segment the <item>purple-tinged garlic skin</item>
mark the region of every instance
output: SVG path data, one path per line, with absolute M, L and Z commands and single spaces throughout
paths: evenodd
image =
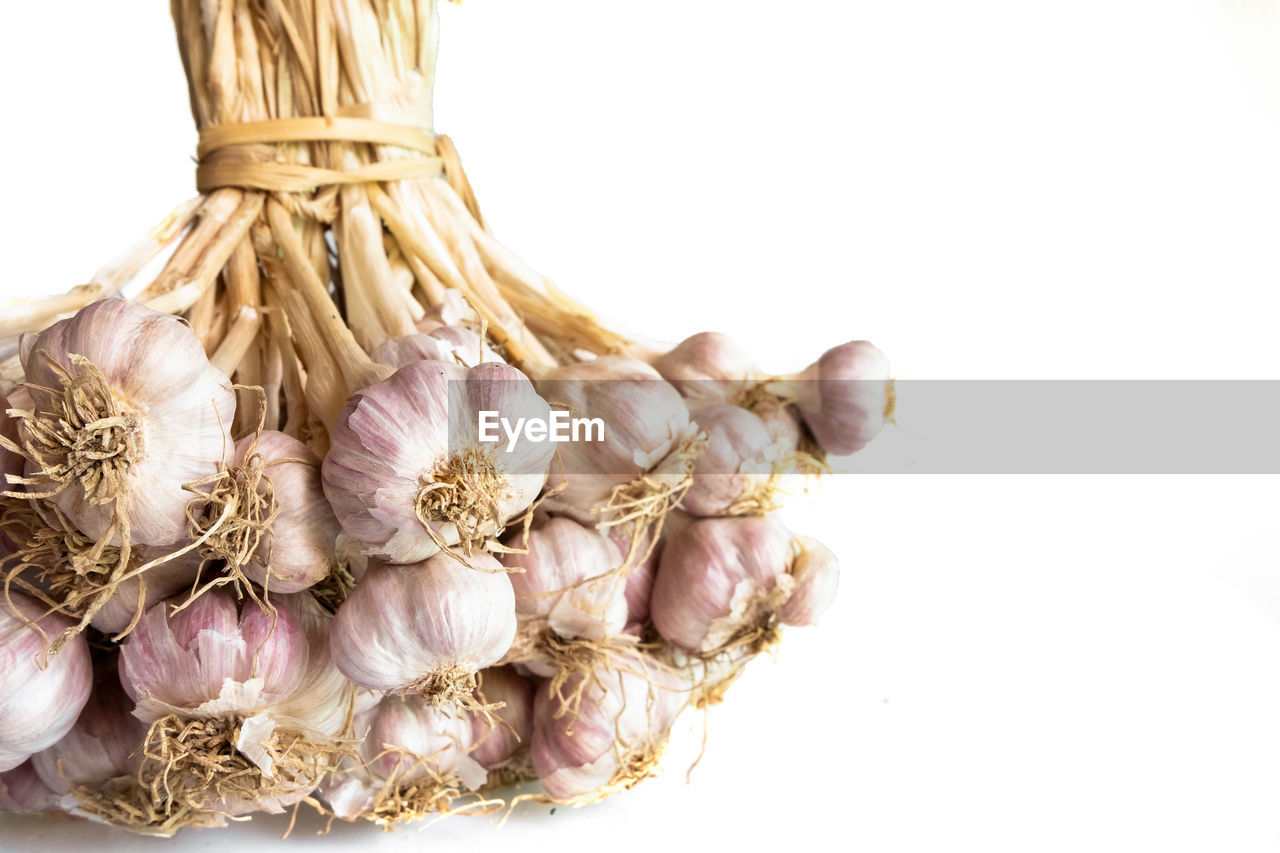
M 480 686 L 477 692 L 480 699 L 486 704 L 502 703 L 503 707 L 493 711 L 493 716 L 502 722 L 493 726 L 480 713 L 470 713 L 474 746 L 471 751 L 471 757 L 487 770 L 503 766 L 529 745 L 533 729 L 533 711 L 535 687 L 532 681 L 516 672 L 511 666 L 489 667 L 480 673 Z
M 486 505 L 496 503 L 500 520 L 479 533 L 494 536 L 500 524 L 530 506 L 543 486 L 556 444 L 521 439 L 509 453 L 506 442 L 479 444 L 479 411 L 493 411 L 514 422 L 519 418 L 549 419 L 549 407 L 522 373 L 506 364 L 483 364 L 470 369 L 442 362 L 416 362 L 401 368 L 388 379 L 355 393 L 331 433 L 331 449 L 322 464 L 324 491 L 341 526 L 370 555 L 391 563 L 417 563 L 440 551 L 418 516 L 419 497 L 438 471 L 463 451 L 474 450 L 489 459 L 504 482 L 493 494 L 480 495 Z M 452 545 L 461 540 L 453 522 L 430 522 L 440 538 Z
M 235 465 L 244 466 L 251 451 L 262 467 L 262 476 L 270 481 L 278 507 L 278 515 L 253 556 L 243 568 L 245 575 L 271 592 L 292 593 L 307 589 L 326 577 L 335 558 L 336 541 L 341 529 L 324 494 L 320 473 L 320 461 L 303 443 L 292 437 L 276 431 L 263 431 L 260 435 L 244 437 L 236 445 Z M 259 483 L 259 493 L 266 491 L 266 483 Z
M 647 540 L 640 542 L 628 568 L 624 595 L 627 603 L 628 617 L 624 633 L 639 636 L 650 617 L 650 600 L 658 562 L 665 539 L 659 538 L 650 549 Z M 618 527 L 611 527 L 608 536 L 625 556 L 632 547 L 627 532 Z
M 45 786 L 59 794 L 65 794 L 81 784 L 95 789 L 111 779 L 137 774 L 139 751 L 147 729 L 132 713 L 133 705 L 120 683 L 115 660 L 108 659 L 98 670 L 89 704 L 69 733 L 55 744 L 32 757 L 31 764 Z
M 285 700 L 296 693 L 307 677 L 310 646 L 306 632 L 290 608 L 277 605 L 273 614 L 249 600 L 239 604 L 231 592 L 221 588 L 208 591 L 184 608 L 170 615 L 170 609 L 181 601 L 163 601 L 148 610 L 121 646 L 120 676 L 126 691 L 138 704 L 134 714 L 146 723 L 172 712 L 199 718 L 229 713 L 249 713 Z
M 372 354 L 375 361 L 397 369 L 418 361 L 439 361 L 459 364 L 466 367 L 473 367 L 482 363 L 505 363 L 504 359 L 484 342 L 476 332 L 460 326 L 437 325 L 427 331 L 399 338 L 389 339 L 377 347 Z
M 555 718 L 560 705 L 548 686 L 539 687 L 535 699 L 531 757 L 534 770 L 549 796 L 561 800 L 610 794 L 622 789 L 616 776 L 637 755 L 652 757 L 666 744 L 671 727 L 685 702 L 685 694 L 679 690 L 674 676 L 646 663 L 642 656 L 631 655 L 589 674 L 575 673 L 564 687 L 566 693 L 576 688 L 583 677 L 591 677 L 576 717 L 565 715 Z
M 509 575 L 515 594 L 516 612 L 519 618 L 543 622 L 561 638 L 598 640 L 621 632 L 628 619 L 623 576 L 600 577 L 622 565 L 622 554 L 608 537 L 569 518 L 554 517 L 531 529 L 526 543 L 522 530 L 508 537 L 507 546 L 526 553 L 502 553 L 502 564 L 511 569 L 524 569 Z
M 86 643 L 80 635 L 73 636 L 56 655 L 46 655 L 47 645 L 72 625 L 72 620 L 59 614 L 47 614 L 45 605 L 14 588 L 7 593 L 13 606 L 0 605 L 0 771 L 10 770 L 21 764 L 30 756 L 56 743 L 70 731 L 90 695 L 93 679 L 92 667 Z
M 829 454 L 842 457 L 859 451 L 879 433 L 885 423 L 891 400 L 889 362 L 883 353 L 867 341 L 853 341 L 827 350 L 817 361 L 796 377 L 789 386 L 794 388 L 795 404 L 818 444 Z
M 771 435 L 762 420 L 750 411 L 731 404 L 712 404 L 693 408 L 691 415 L 697 424 L 708 436 L 706 447 L 695 463 L 693 484 L 679 504 L 683 510 L 697 516 L 714 516 L 723 514 L 756 483 L 767 479 L 772 469 L 776 455 Z
M 144 610 L 193 586 L 202 560 L 197 550 L 193 549 L 153 566 L 141 574 L 122 581 L 114 594 L 89 622 L 94 628 L 109 634 L 120 632 L 130 625 L 138 609 L 139 584 L 145 582 Z M 162 548 L 143 546 L 136 549 L 134 561 L 145 563 L 160 559 L 181 546 L 173 546 Z
M 687 338 L 654 361 L 654 367 L 689 403 L 726 402 L 744 388 L 748 380 L 755 376 L 757 371 L 750 357 L 739 345 L 726 335 L 715 332 L 701 332 Z
M 734 638 L 737 631 L 769 618 L 790 594 L 795 582 L 788 573 L 793 555 L 791 534 L 780 524 L 769 517 L 699 519 L 668 536 L 660 561 L 651 599 L 651 618 L 660 635 L 675 647 L 689 654 L 710 653 Z
M 388 565 L 371 559 L 368 569 L 334 617 L 328 642 L 336 665 L 354 684 L 373 690 L 406 691 L 428 675 L 449 670 L 474 673 L 497 662 L 509 649 L 516 633 L 515 594 L 501 564 L 487 553 L 475 552 L 466 558 L 473 569 L 442 553 L 411 565 Z
M 473 790 L 484 784 L 487 772 L 469 752 L 472 745 L 472 726 L 467 715 L 454 709 L 437 708 L 420 696 L 385 695 L 373 706 L 356 716 L 355 731 L 363 740 L 358 748 L 359 760 L 345 759 L 343 768 L 322 787 L 323 796 L 338 817 L 350 820 L 369 815 L 389 779 L 398 787 L 443 784 Z
M 227 377 L 209 362 L 198 338 L 184 322 L 131 301 L 112 298 L 93 303 L 42 332 L 22 337 L 21 358 L 27 382 L 33 386 L 62 390 L 64 381 L 53 365 L 76 376 L 85 372 L 73 362 L 83 357 L 100 371 L 138 447 L 128 465 L 127 491 L 123 499 L 102 503 L 92 502 L 79 482 L 71 482 L 51 499 L 86 536 L 98 539 L 110 529 L 116 507 L 128 518 L 132 543 L 165 546 L 184 538 L 187 528 L 186 505 L 192 496 L 182 486 L 213 475 L 231 453 L 230 429 L 235 413 L 235 396 Z M 52 410 L 46 394 L 34 394 L 35 417 L 56 422 L 61 412 Z M 38 468 L 28 460 L 27 476 L 38 475 Z
M 839 579 L 839 567 L 837 558 L 831 550 L 815 539 L 798 535 L 793 542 L 798 555 L 793 560 L 791 574 L 795 581 L 795 587 L 791 595 L 778 611 L 778 620 L 787 625 L 801 627 L 815 625 L 823 613 L 827 611 L 834 601 L 837 592 Z
M 0 772 L 0 812 L 12 814 L 37 814 L 47 812 L 60 811 L 60 795 L 45 785 L 31 763 L 27 761 L 8 771 Z
M 585 524 L 594 524 L 602 520 L 599 509 L 606 504 L 615 486 L 628 484 L 656 468 L 694 433 L 686 404 L 674 388 L 643 362 L 619 356 L 604 356 L 594 361 L 560 367 L 538 382 L 540 390 L 557 403 L 568 406 L 574 417 L 601 419 L 604 425 L 603 441 L 574 441 L 558 444 L 559 459 L 552 469 L 547 486 L 563 490 L 548 496 L 544 505 L 549 511 L 568 515 Z

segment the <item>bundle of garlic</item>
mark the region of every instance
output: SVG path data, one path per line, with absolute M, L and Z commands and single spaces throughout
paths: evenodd
M 150 835 L 309 804 L 334 817 L 389 826 L 430 814 L 491 813 L 505 788 L 537 780 L 540 799 L 582 806 L 627 789 L 655 772 L 680 712 L 717 703 L 748 661 L 777 644 L 783 625 L 813 625 L 834 599 L 838 570 L 831 551 L 775 520 L 788 476 L 821 474 L 832 457 L 859 451 L 893 415 L 893 389 L 884 355 L 863 340 L 834 347 L 794 376 L 765 373 L 727 336 L 704 332 L 664 351 L 629 340 L 530 270 L 490 235 L 450 140 L 431 133 L 436 24 L 434 0 L 174 0 L 173 11 L 199 133 L 198 199 L 184 204 L 88 284 L 57 297 L 7 304 L 0 325 L 0 569 L 7 591 L 0 618 L 6 688 L 0 696 L 0 810 L 67 812 Z M 167 251 L 159 276 L 138 281 L 141 269 Z

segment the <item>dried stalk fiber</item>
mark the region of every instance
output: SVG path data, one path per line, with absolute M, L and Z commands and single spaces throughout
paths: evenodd
M 135 297 L 151 307 L 187 318 L 213 360 L 239 384 L 265 387 L 268 393 L 266 427 L 319 443 L 350 392 L 385 375 L 366 355 L 385 340 L 414 332 L 414 321 L 460 296 L 510 361 L 529 370 L 546 369 L 578 351 L 613 352 L 628 344 L 525 265 L 489 235 L 455 149 L 447 137 L 432 134 L 432 87 L 437 44 L 436 0 L 173 0 L 171 6 L 199 135 L 197 181 L 200 197 L 177 208 L 126 254 L 69 294 L 8 304 L 0 328 L 0 355 L 12 351 L 15 334 L 40 329 L 98 298 L 119 292 L 154 256 L 178 241 L 163 270 Z

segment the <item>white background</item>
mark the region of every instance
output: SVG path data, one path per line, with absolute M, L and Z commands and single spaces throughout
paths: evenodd
M 472 0 L 444 10 L 436 126 L 454 136 L 495 233 L 563 287 L 642 334 L 669 340 L 709 327 L 735 334 L 772 368 L 798 368 L 830 343 L 867 336 L 890 355 L 896 376 L 912 378 L 1280 378 L 1276 285 L 1280 277 L 1280 73 L 1266 61 L 1280 50 L 1280 3 L 1201 0 L 974 0 L 625 3 L 602 0 Z M 505 827 L 452 819 L 419 833 L 344 826 L 319 839 L 311 822 L 287 844 L 320 847 L 606 850 L 721 849 L 1248 851 L 1280 848 L 1280 562 L 1274 477 L 894 477 L 833 480 L 787 514 L 795 529 L 824 536 L 843 557 L 842 594 L 821 628 L 789 632 L 776 665 L 760 661 L 712 715 L 707 753 L 688 786 L 682 770 L 699 743 L 695 720 L 663 777 L 596 808 L 518 813 Z M 81 281 L 192 192 L 194 136 L 164 4 L 77 2 L 7 4 L 1 38 L 4 295 L 57 291 Z M 93 844 L 103 851 L 135 849 L 136 839 L 84 825 L 0 819 L 0 846 Z M 281 822 L 261 819 L 221 833 L 188 833 L 179 846 L 277 849 Z

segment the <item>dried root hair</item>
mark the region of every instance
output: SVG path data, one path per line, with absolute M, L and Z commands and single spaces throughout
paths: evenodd
M 388 755 L 399 754 L 402 758 L 394 772 L 384 780 L 370 808 L 356 818 L 376 823 L 386 832 L 401 824 L 415 822 L 434 815 L 437 819 L 455 815 L 487 815 L 495 813 L 505 806 L 505 800 L 487 798 L 481 794 L 468 791 L 454 773 L 443 774 L 438 771 L 435 761 L 436 755 L 419 756 L 402 748 L 386 748 L 369 762 L 340 772 L 354 772 L 366 769 L 371 764 Z M 426 778 L 404 778 L 410 775 L 418 776 L 417 771 L 424 771 Z
M 479 715 L 491 725 L 502 724 L 492 713 L 504 707 L 504 703 L 486 703 L 478 693 L 479 680 L 477 672 L 454 663 L 420 677 L 400 692 L 420 695 L 434 707 L 447 713 L 458 709 Z
M 356 581 L 347 564 L 335 558 L 330 564 L 328 574 L 308 590 L 311 594 L 328 613 L 334 614 L 345 601 L 355 587 Z
M 510 487 L 507 479 L 495 465 L 493 451 L 477 446 L 471 446 L 452 454 L 433 471 L 421 478 L 415 513 L 424 530 L 441 551 L 469 568 L 477 568 L 466 560 L 475 548 L 502 549 L 495 539 L 502 531 L 504 521 L 500 502 L 508 496 Z M 458 546 L 465 556 L 458 555 L 435 527 L 444 524 L 454 524 L 459 539 Z
M 237 718 L 187 719 L 172 713 L 152 723 L 141 746 L 142 760 L 136 783 L 148 793 L 154 806 L 167 817 L 185 810 L 206 811 L 229 796 L 250 802 L 273 796 L 287 796 L 315 787 L 328 775 L 336 771 L 341 758 L 355 756 L 351 743 L 339 739 L 315 740 L 299 732 L 277 729 L 268 740 L 260 744 L 272 760 L 273 776 L 268 776 L 235 747 L 240 735 L 240 722 Z
M 221 827 L 230 816 L 216 812 L 197 810 L 180 803 L 167 810 L 158 806 L 149 790 L 139 785 L 136 779 L 124 777 L 108 781 L 96 788 L 85 785 L 76 786 L 71 792 L 77 804 L 76 812 L 137 834 L 168 838 L 184 827 Z

